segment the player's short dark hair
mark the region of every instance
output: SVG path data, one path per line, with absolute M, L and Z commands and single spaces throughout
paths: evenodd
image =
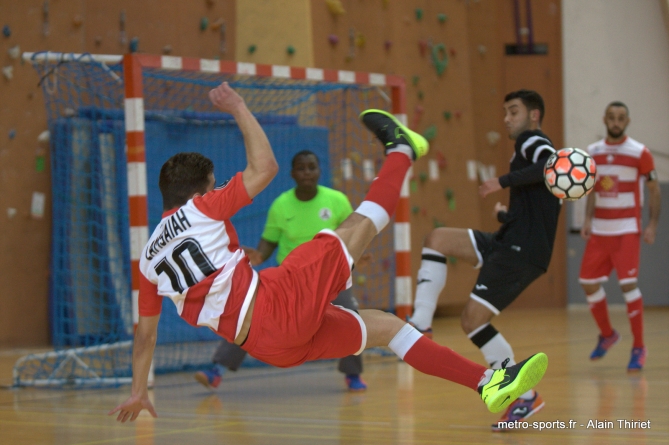
M 612 102 L 608 104 L 605 110 L 608 111 L 609 108 L 612 107 L 621 107 L 625 108 L 627 116 L 629 116 L 629 110 L 626 104 L 620 101 L 612 101 Z
M 299 157 L 313 155 L 315 158 L 318 165 L 320 166 L 320 162 L 318 156 L 313 152 L 309 150 L 302 150 L 295 154 L 292 159 L 291 164 L 291 168 L 294 168 L 296 162 Z
M 159 186 L 163 199 L 163 210 L 169 210 L 183 205 L 196 193 L 203 194 L 207 191 L 207 187 L 210 181 L 209 176 L 214 170 L 214 165 L 212 161 L 206 157 L 198 153 L 190 152 L 176 154 L 167 160 L 161 168 L 159 179 Z
M 535 91 L 531 90 L 521 89 L 507 94 L 504 99 L 504 103 L 514 99 L 520 99 L 521 101 L 529 111 L 534 110 L 539 110 L 540 114 L 539 122 L 540 124 L 543 120 L 545 110 L 543 98 Z

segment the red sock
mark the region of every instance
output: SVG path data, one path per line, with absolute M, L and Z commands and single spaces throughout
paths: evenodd
M 404 357 L 405 362 L 421 372 L 448 380 L 476 390 L 478 389 L 478 385 L 487 368 L 471 361 L 463 357 L 452 350 L 446 347 L 441 346 L 429 339 L 423 336 L 408 350 Z
M 370 188 L 364 200 L 373 202 L 381 206 L 387 212 L 388 216 L 392 216 L 395 212 L 400 195 L 401 188 L 406 174 L 412 163 L 408 156 L 403 153 L 391 153 L 387 156 L 377 177 L 371 184 Z
M 643 334 L 643 302 L 641 297 L 640 297 L 631 302 L 627 302 L 627 312 L 632 333 L 634 337 L 633 346 L 635 348 L 640 348 L 644 347 Z
M 607 337 L 611 336 L 613 334 L 613 330 L 610 323 L 608 312 L 607 302 L 606 298 L 602 298 L 602 299 L 596 302 L 589 302 L 589 307 L 592 314 L 600 330 L 602 336 Z

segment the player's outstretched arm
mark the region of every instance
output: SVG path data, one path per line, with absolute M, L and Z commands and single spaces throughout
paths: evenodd
M 258 194 L 268 185 L 278 172 L 278 166 L 270 144 L 265 133 L 253 115 L 247 107 L 243 99 L 225 81 L 223 83 L 209 92 L 209 97 L 212 103 L 222 111 L 232 114 L 241 130 L 244 140 L 247 159 L 247 166 L 242 176 L 245 187 L 250 198 L 254 198 Z
M 157 336 L 157 328 L 160 315 L 149 317 L 140 316 L 133 347 L 133 378 L 131 396 L 124 402 L 109 412 L 108 415 L 112 415 L 118 412 L 117 421 L 123 422 L 135 420 L 143 409 L 147 409 L 153 417 L 157 417 L 157 413 L 149 399 L 147 382 L 156 342 Z

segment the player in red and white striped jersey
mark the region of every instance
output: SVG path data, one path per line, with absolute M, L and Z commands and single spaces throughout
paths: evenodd
M 610 326 L 605 292 L 601 285 L 615 268 L 627 306 L 628 315 L 634 340 L 628 371 L 639 371 L 645 363 L 646 351 L 643 339 L 643 306 L 641 293 L 637 285 L 641 236 L 648 245 L 654 243 L 660 212 L 660 190 L 651 153 L 643 144 L 625 135 L 625 131 L 630 121 L 628 108 L 623 102 L 612 102 L 606 108 L 604 122 L 607 128 L 607 137 L 590 145 L 588 151 L 597 164 L 597 179 L 594 192 L 588 196 L 586 215 L 581 234 L 588 241 L 582 262 L 579 280 L 586 294 L 590 309 L 600 330 L 598 343 L 590 358 L 594 360 L 602 358 L 611 346 L 619 340 L 621 335 Z M 644 230 L 641 226 L 641 212 L 643 205 L 643 185 L 645 181 L 649 191 L 650 221 Z
M 326 229 L 292 251 L 278 267 L 265 269 L 257 275 L 240 245 L 229 218 L 265 188 L 277 173 L 277 164 L 267 137 L 239 95 L 225 83 L 208 93 L 212 103 L 235 118 L 244 138 L 247 161 L 247 169 L 235 175 L 225 186 L 215 189 L 212 161 L 196 153 L 180 153 L 169 159 L 162 167 L 159 181 L 165 213 L 142 253 L 140 268 L 142 276 L 139 298 L 140 316 L 133 347 L 133 379 L 131 396 L 108 414 L 118 413 L 117 421 L 135 420 L 143 408 L 157 416 L 148 396 L 147 380 L 155 345 L 163 295 L 174 302 L 181 317 L 194 326 L 207 326 L 229 341 L 241 346 L 252 356 L 277 367 L 293 367 L 310 360 L 338 358 L 361 353 L 366 347 L 387 346 L 408 364 L 422 372 L 449 380 L 478 391 L 491 411 L 498 412 L 539 381 L 547 366 L 546 354 L 537 354 L 521 363 L 498 370 L 487 369 L 426 338 L 412 326 L 389 313 L 368 309 L 357 312 L 330 304 L 341 291 L 351 286 L 351 269 L 369 243 L 389 221 L 397 206 L 404 178 L 414 159 L 426 154 L 429 148 L 426 139 L 407 128 L 391 115 L 381 110 L 366 110 L 361 115 L 362 122 L 385 144 L 386 160 L 360 206 L 333 231 Z

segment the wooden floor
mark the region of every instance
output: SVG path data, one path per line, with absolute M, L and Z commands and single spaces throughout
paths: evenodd
M 614 326 L 622 333 L 623 340 L 600 362 L 589 362 L 588 356 L 595 343 L 596 331 L 587 309 L 568 310 L 518 310 L 505 313 L 496 319 L 495 325 L 513 345 L 517 360 L 540 350 L 549 355 L 549 368 L 538 388 L 546 402 L 545 408 L 529 420 L 537 422 L 575 424 L 573 429 L 546 428 L 542 430 L 532 427 L 507 433 L 492 433 L 489 426 L 498 416 L 488 412 L 476 394 L 468 389 L 415 372 L 406 364 L 388 356 L 366 356 L 364 378 L 370 387 L 366 393 L 352 394 L 344 391 L 343 377 L 335 370 L 335 362 L 322 362 L 288 370 L 269 368 L 250 368 L 227 374 L 219 390 L 213 393 L 198 385 L 189 373 L 158 376 L 153 396 L 159 419 L 143 416 L 132 424 L 118 424 L 105 413 L 127 397 L 130 388 L 91 390 L 0 389 L 0 444 L 188 444 L 470 444 L 669 444 L 669 309 L 647 309 L 645 331 L 649 353 L 645 371 L 636 375 L 627 375 L 626 366 L 632 344 L 625 311 L 613 310 L 611 315 Z M 435 326 L 435 341 L 449 346 L 475 361 L 482 362 L 482 356 L 461 331 L 457 318 L 437 319 Z M 10 369 L 16 354 L 0 351 L 0 383 L 11 383 Z M 650 421 L 650 429 L 621 428 L 618 420 Z M 586 428 L 591 421 L 613 421 L 614 428 Z

